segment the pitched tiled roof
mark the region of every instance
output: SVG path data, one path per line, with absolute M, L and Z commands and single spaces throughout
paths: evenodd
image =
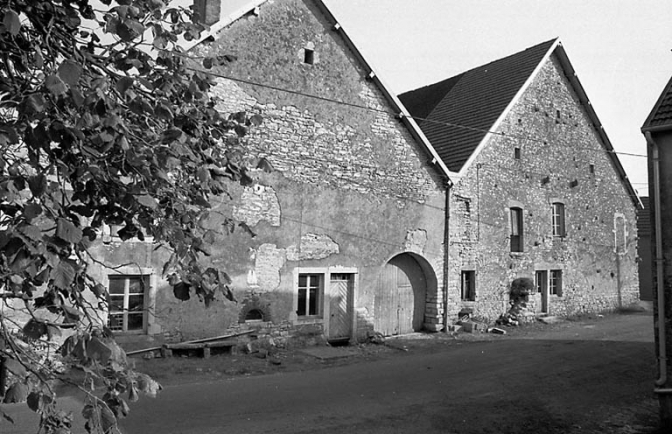
M 399 98 L 419 124 L 422 130 L 450 170 L 458 172 L 476 149 L 486 135 L 558 39 L 554 39 L 440 82 L 402 94 Z
M 644 130 L 659 127 L 672 127 L 672 78 L 666 86 L 642 128 Z

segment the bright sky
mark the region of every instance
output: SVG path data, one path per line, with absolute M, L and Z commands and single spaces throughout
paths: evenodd
M 646 155 L 646 144 L 640 129 L 672 73 L 672 4 L 666 0 L 380 0 L 324 0 L 355 44 L 392 91 L 398 93 L 436 82 L 559 36 L 596 112 L 617 152 Z M 619 158 L 635 188 L 643 195 L 647 195 L 646 158 L 619 154 Z

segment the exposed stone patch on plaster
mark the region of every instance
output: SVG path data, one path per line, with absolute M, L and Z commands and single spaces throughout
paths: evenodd
M 216 84 L 210 90 L 211 94 L 218 98 L 215 109 L 222 113 L 226 114 L 249 110 L 253 107 L 258 106 L 257 100 L 246 93 L 244 91 L 238 84 L 230 80 L 221 78 L 216 78 Z
M 330 255 L 339 253 L 339 245 L 332 240 L 329 236 L 322 234 L 304 234 L 301 239 L 300 245 L 298 248 L 294 245 L 289 246 L 286 251 L 288 261 L 298 261 L 312 259 L 321 259 L 329 257 Z
M 422 253 L 426 246 L 428 238 L 426 230 L 420 229 L 414 230 L 408 230 L 407 233 L 405 243 L 405 251 L 411 251 L 417 253 Z
M 210 93 L 218 99 L 216 109 L 225 115 L 242 111 L 261 114 L 263 121 L 261 126 L 250 129 L 246 148 L 251 155 L 262 156 L 269 160 L 275 169 L 289 179 L 300 182 L 316 183 L 356 191 L 367 194 L 372 193 L 382 197 L 401 197 L 423 203 L 428 195 L 435 193 L 435 186 L 431 175 L 417 165 L 419 157 L 409 144 L 414 142 L 409 133 L 399 125 L 392 113 L 378 113 L 372 123 L 366 123 L 376 140 L 366 136 L 350 125 L 337 122 L 320 122 L 313 112 L 290 105 L 265 104 L 252 97 L 237 83 L 226 79 L 218 78 Z M 359 95 L 367 106 L 383 111 L 385 100 L 372 85 L 365 85 Z
M 285 249 L 278 249 L 275 244 L 261 244 L 254 255 L 255 265 L 254 270 L 248 274 L 248 283 L 253 282 L 260 292 L 269 291 L 279 288 L 280 283 L 280 269 L 285 265 Z
M 275 190 L 271 187 L 258 184 L 252 187 L 245 187 L 240 201 L 240 205 L 234 207 L 233 216 L 236 219 L 244 222 L 249 226 L 254 226 L 263 220 L 268 221 L 273 226 L 280 226 L 280 220 L 281 212 L 279 202 Z

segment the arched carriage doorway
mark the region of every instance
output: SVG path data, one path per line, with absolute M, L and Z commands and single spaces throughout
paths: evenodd
M 392 258 L 383 268 L 376 291 L 374 305 L 374 330 L 386 336 L 410 333 L 422 330 L 425 314 L 427 293 L 431 290 L 436 291 L 436 277 L 431 265 L 422 257 L 413 253 L 403 253 Z

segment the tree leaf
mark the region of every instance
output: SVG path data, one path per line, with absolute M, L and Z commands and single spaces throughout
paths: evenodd
M 186 301 L 190 299 L 190 286 L 184 283 L 185 282 L 180 282 L 174 285 L 173 286 L 173 291 L 174 295 L 177 299 L 182 301 Z
M 40 197 L 45 191 L 47 187 L 47 181 L 46 177 L 43 173 L 39 173 L 35 175 L 28 178 L 28 184 L 31 191 L 34 197 Z
M 14 11 L 9 9 L 5 11 L 3 18 L 3 24 L 6 29 L 12 36 L 16 36 L 20 32 L 21 26 L 19 15 Z
M 50 277 L 53 281 L 54 286 L 60 289 L 67 290 L 73 282 L 76 274 L 75 268 L 70 264 L 69 260 L 61 260 L 55 268 L 50 272 Z
M 28 375 L 28 372 L 24 366 L 20 362 L 16 360 L 8 357 L 5 361 L 5 368 L 7 369 L 15 375 L 19 377 L 24 378 Z
M 103 298 L 107 293 L 106 287 L 99 283 L 97 283 L 97 284 L 91 287 L 90 286 L 91 291 L 95 294 L 97 298 Z
M 45 82 L 47 88 L 53 95 L 57 96 L 61 96 L 67 92 L 67 88 L 64 82 L 57 75 L 53 74 L 48 76 Z
M 100 423 L 103 433 L 111 433 L 112 429 L 116 427 L 117 423 L 117 419 L 114 413 L 107 405 L 103 403 L 100 407 Z
M 40 228 L 36 226 L 27 224 L 19 227 L 19 231 L 28 238 L 34 241 L 42 240 L 42 232 Z M 24 216 L 26 212 L 24 208 Z
M 3 402 L 6 404 L 15 403 L 20 403 L 26 401 L 28 394 L 29 389 L 27 385 L 20 382 L 15 383 L 7 389 Z
M 32 111 L 36 113 L 41 113 L 45 111 L 46 107 L 46 102 L 42 94 L 34 93 L 30 95 L 25 99 L 25 106 Z
M 115 86 L 118 91 L 123 95 L 124 94 L 133 86 L 134 80 L 132 77 L 122 77 L 122 78 L 118 80 Z
M 22 330 L 24 334 L 28 337 L 32 339 L 38 339 L 45 335 L 48 332 L 46 324 L 43 323 L 34 319 L 30 319 L 24 326 Z
M 82 230 L 78 228 L 71 222 L 63 218 L 58 218 L 57 225 L 56 236 L 61 239 L 67 242 L 74 244 L 79 243 L 81 240 L 83 235 Z
M 61 328 L 53 325 L 47 325 L 47 335 L 49 340 L 51 341 L 62 336 L 62 333 Z
M 36 203 L 29 203 L 24 206 L 23 214 L 27 221 L 30 221 L 37 217 L 42 213 L 42 206 Z
M 112 350 L 104 343 L 100 339 L 96 337 L 92 337 L 89 341 L 86 350 L 86 356 L 90 358 L 99 362 L 104 365 L 109 361 L 112 354 Z
M 53 398 L 41 392 L 32 391 L 27 397 L 27 404 L 29 408 L 35 412 L 40 413 L 44 411 L 47 406 L 53 402 Z
M 154 114 L 160 119 L 164 120 L 169 121 L 173 119 L 173 114 L 169 107 L 163 104 L 160 104 L 156 106 L 154 110 Z
M 65 323 L 75 323 L 80 319 L 81 315 L 80 311 L 75 308 L 71 306 L 66 305 L 62 305 L 61 308 L 65 317 Z
M 76 86 L 82 73 L 82 67 L 78 64 L 71 60 L 67 60 L 61 64 L 58 69 L 58 75 L 62 81 L 72 87 Z
M 154 210 L 158 209 L 159 205 L 155 198 L 149 195 L 143 195 L 139 196 L 136 196 L 136 200 L 142 205 L 153 210 Z

